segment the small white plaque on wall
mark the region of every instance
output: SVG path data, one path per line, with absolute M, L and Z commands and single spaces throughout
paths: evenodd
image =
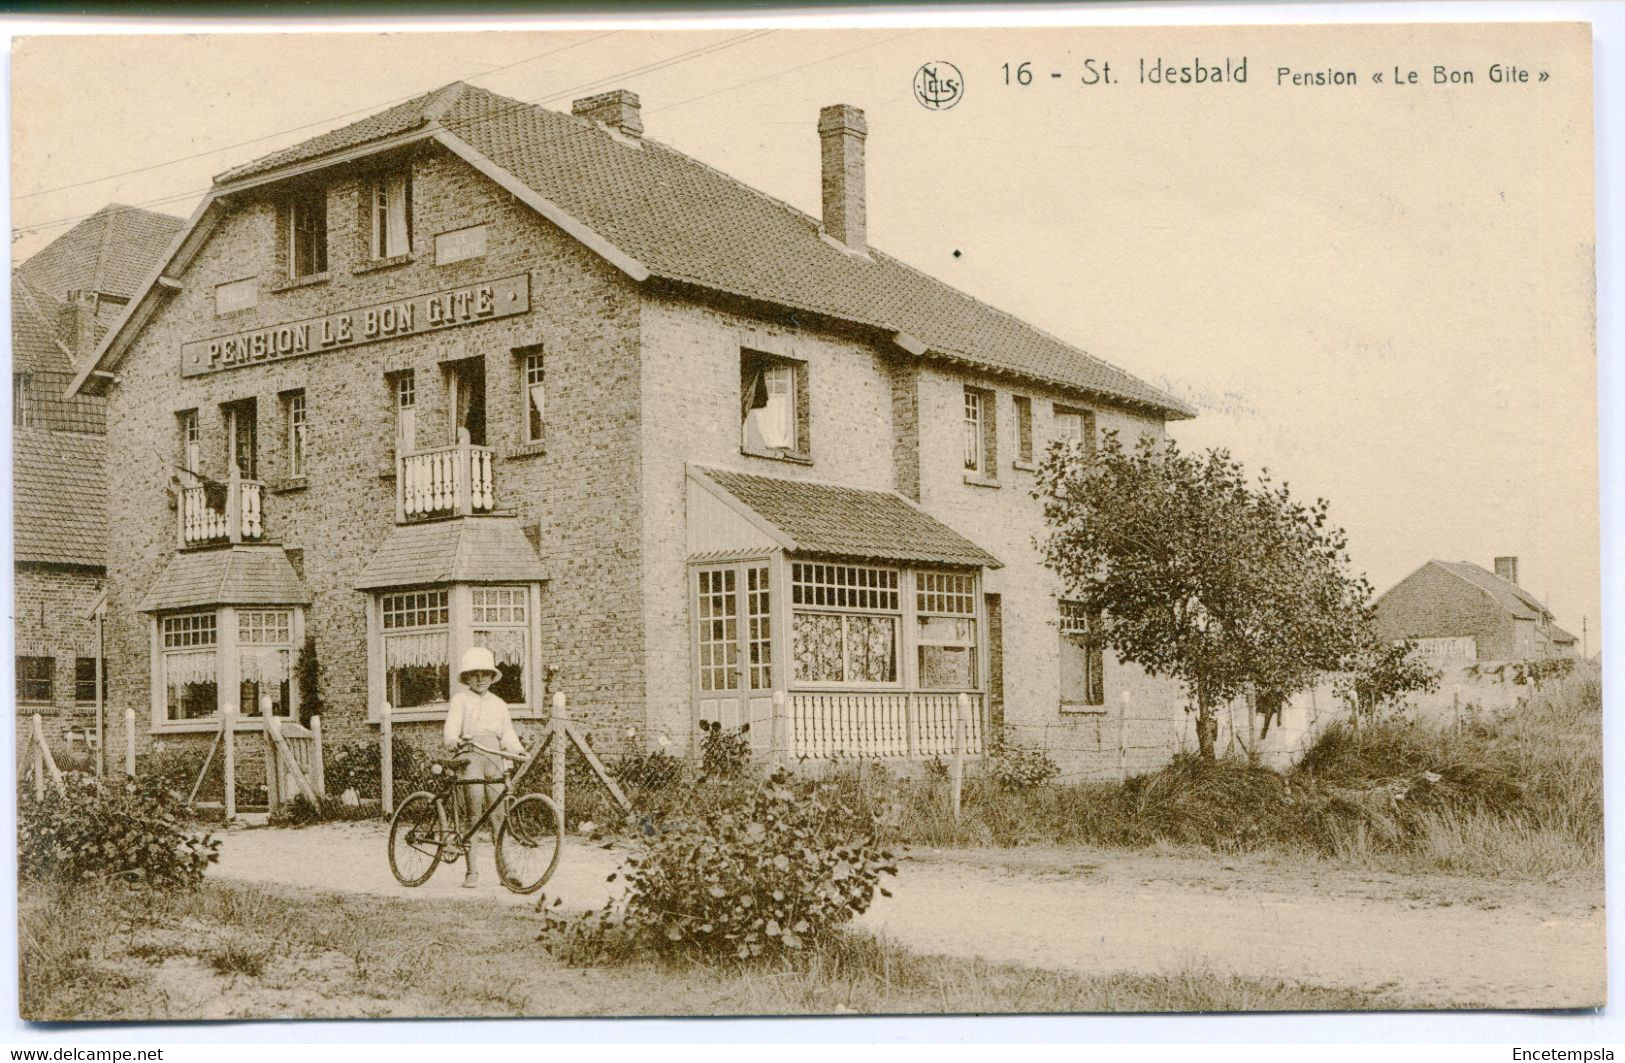
M 251 308 L 257 305 L 259 292 L 257 278 L 246 278 L 220 284 L 215 286 L 216 312 L 220 315 Z
M 487 249 L 487 226 L 483 224 L 437 234 L 435 238 L 435 261 L 438 266 L 483 256 Z

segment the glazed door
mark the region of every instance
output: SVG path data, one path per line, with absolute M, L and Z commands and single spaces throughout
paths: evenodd
M 769 567 L 766 560 L 696 568 L 693 582 L 696 661 L 695 683 L 698 718 L 733 730 L 751 723 L 751 746 L 765 750 L 771 741 L 773 667 Z

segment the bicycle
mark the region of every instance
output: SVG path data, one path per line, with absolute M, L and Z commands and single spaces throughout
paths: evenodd
M 523 895 L 537 891 L 555 872 L 562 852 L 564 826 L 561 812 L 551 799 L 538 793 L 514 797 L 512 789 L 533 760 L 471 743 L 464 743 L 455 750 L 452 759 L 435 763 L 430 770 L 439 784 L 434 791 L 416 791 L 403 800 L 392 816 L 389 838 L 389 860 L 392 873 L 401 884 L 413 888 L 426 882 L 441 863 L 453 863 L 459 858 L 468 856 L 474 835 L 501 809 L 503 814 L 496 830 L 494 850 L 499 879 L 508 890 Z M 447 809 L 447 798 L 456 786 L 494 786 L 495 780 L 462 779 L 457 775 L 469 761 L 455 757 L 473 749 L 505 760 L 499 793 L 486 803 L 485 811 L 466 829 L 459 829 L 457 809 Z

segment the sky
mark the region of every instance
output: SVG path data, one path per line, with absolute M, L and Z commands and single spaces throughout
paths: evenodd
M 1600 625 L 1590 43 L 1583 29 L 1518 26 L 968 30 L 896 27 L 832 31 L 754 26 L 681 31 L 210 35 L 34 38 L 13 53 L 13 255 L 20 260 L 108 201 L 188 215 L 217 172 L 456 79 L 565 111 L 574 97 L 625 86 L 641 95 L 646 133 L 805 211 L 819 213 L 818 107 L 844 101 L 867 111 L 869 241 L 874 245 L 1169 391 L 1200 410 L 1171 432 L 1186 447 L 1222 446 L 1308 497 L 1327 496 L 1356 561 L 1380 592 L 1432 557 L 1490 565 L 1496 555 L 1518 555 L 1522 582 L 1596 652 Z M 1247 57 L 1245 84 L 1143 84 L 1138 65 L 1233 62 Z M 953 108 L 928 110 L 916 98 L 913 75 L 924 63 L 954 63 L 965 86 Z M 1354 70 L 1358 86 L 1280 85 L 1279 66 L 1296 71 Z M 1435 64 L 1477 72 L 1473 86 L 1432 85 Z M 1527 68 L 1530 82 L 1490 83 L 1490 63 Z M 1110 61 L 1114 84 L 1087 86 L 1082 77 Z M 1418 85 L 1392 84 L 1393 69 L 1419 71 Z

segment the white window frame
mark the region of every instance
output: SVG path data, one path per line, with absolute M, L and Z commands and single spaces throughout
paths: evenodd
M 532 649 L 537 622 L 531 607 L 530 589 L 526 584 L 510 585 L 481 585 L 470 588 L 469 630 L 472 646 L 489 645 L 490 639 L 482 641 L 481 634 L 499 632 L 519 633 L 518 647 L 522 686 L 520 700 L 509 702 L 510 709 L 529 709 L 535 705 L 533 656 Z M 500 668 L 504 662 L 504 655 L 492 648 Z
M 967 386 L 964 390 L 964 418 L 963 457 L 964 471 L 974 475 L 985 475 L 985 456 L 986 452 L 984 431 L 986 422 L 984 405 L 985 393 L 978 389 Z
M 921 569 L 915 571 L 914 649 L 915 686 L 923 692 L 958 691 L 975 692 L 982 690 L 982 674 L 980 629 L 982 608 L 976 575 L 968 572 Z M 929 686 L 925 683 L 922 650 L 932 646 L 964 649 L 968 654 L 970 683 L 963 686 Z M 928 637 L 924 631 L 927 622 L 934 619 L 968 625 L 968 635 Z
M 1095 445 L 1095 431 L 1096 417 L 1092 410 L 1057 403 L 1054 407 L 1053 425 L 1056 437 L 1081 446 L 1085 453 L 1093 452 Z
M 216 689 L 215 713 L 219 712 L 221 704 L 219 616 L 217 610 L 209 609 L 164 615 L 155 620 L 155 641 L 159 651 L 160 668 L 155 678 L 157 690 L 155 701 L 162 704 L 162 723 L 168 725 L 186 725 L 209 719 L 213 714 L 197 717 L 172 716 L 169 695 L 170 660 L 183 655 L 203 656 L 207 652 L 214 660 L 214 682 Z M 182 696 L 178 693 L 173 708 L 177 712 L 181 709 Z
M 1100 713 L 1105 711 L 1104 645 L 1092 628 L 1091 620 L 1081 603 L 1066 599 L 1057 599 L 1058 628 L 1061 641 L 1073 643 L 1084 656 L 1084 693 L 1082 701 L 1068 700 L 1060 684 L 1060 659 L 1057 660 L 1058 700 L 1061 713 Z M 1098 686 L 1100 693 L 1099 700 L 1091 700 L 1090 691 Z M 1058 653 L 1066 651 L 1058 647 Z
M 380 659 L 383 668 L 385 700 L 404 711 L 445 711 L 451 695 L 455 664 L 452 631 L 453 625 L 451 591 L 447 586 L 392 589 L 377 596 L 381 630 Z M 389 671 L 389 646 L 392 641 L 435 634 L 444 636 L 447 677 L 440 699 L 411 706 L 398 706 L 396 692 L 390 688 Z M 427 614 L 428 620 L 391 624 L 391 614 L 398 616 L 405 614 Z M 434 619 L 438 614 L 444 614 L 442 619 Z
M 188 473 L 197 474 L 201 468 L 201 439 L 199 419 L 199 410 L 193 409 L 181 411 L 178 415 L 182 447 L 182 463 Z
M 287 214 L 288 246 L 287 251 L 287 270 L 290 281 L 311 277 L 319 277 L 328 271 L 326 190 L 314 189 L 297 195 L 288 201 Z M 300 240 L 302 234 L 308 234 L 312 240 L 310 265 L 317 268 L 300 271 Z M 317 226 L 312 217 L 319 201 L 321 205 L 321 224 Z
M 416 441 L 416 379 L 414 370 L 407 370 L 394 375 L 391 379 L 391 390 L 395 415 L 396 452 L 399 457 L 415 453 Z
M 283 654 L 282 666 L 287 676 L 288 695 L 280 710 L 273 713 L 278 719 L 293 719 L 297 715 L 294 704 L 295 686 L 293 677 L 295 614 L 293 608 L 283 607 L 249 608 L 244 607 L 233 610 L 237 627 L 236 652 L 238 656 L 238 690 L 234 699 L 241 701 L 241 687 L 244 682 L 242 663 L 245 646 L 266 649 Z M 263 718 L 257 701 L 265 696 L 262 690 L 253 706 L 243 703 L 238 705 L 239 712 L 243 717 Z
M 749 456 L 810 461 L 810 411 L 802 399 L 809 386 L 806 363 L 801 360 L 744 348 L 741 352 L 741 370 L 754 366 L 754 371 L 748 379 L 743 378 L 739 425 L 739 443 L 741 452 Z M 769 436 L 777 436 L 777 431 L 769 432 L 768 416 L 781 408 L 787 420 L 788 438 L 781 446 Z M 764 405 L 755 405 L 758 391 L 765 395 Z
M 227 470 L 237 467 L 243 479 L 255 480 L 259 471 L 259 433 L 257 404 L 253 404 L 253 400 L 242 400 L 225 404 L 227 455 Z M 246 423 L 248 429 L 247 468 L 243 468 L 239 431 Z M 251 420 L 244 416 L 249 410 L 253 411 Z

